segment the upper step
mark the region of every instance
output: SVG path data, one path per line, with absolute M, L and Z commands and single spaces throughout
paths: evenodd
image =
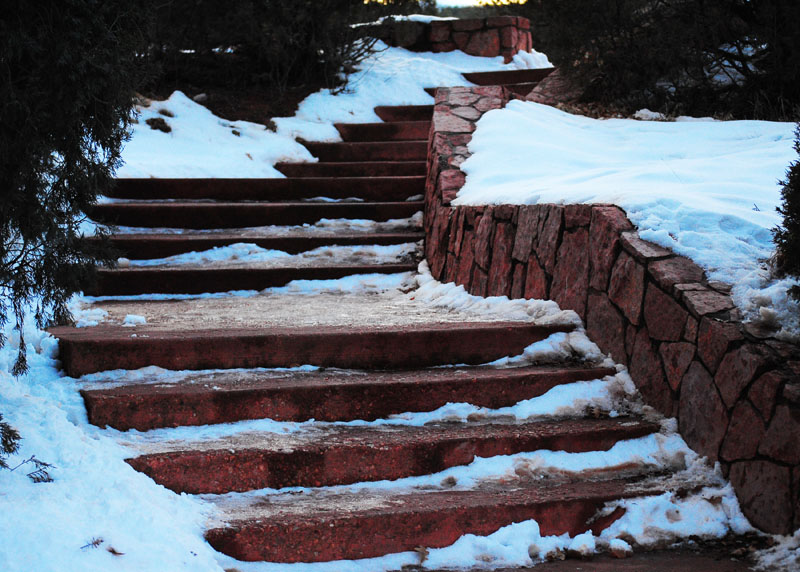
M 373 420 L 404 412 L 430 411 L 452 402 L 467 402 L 477 406 L 497 409 L 539 396 L 558 385 L 601 378 L 617 373 L 614 368 L 590 367 L 554 367 L 539 366 L 518 368 L 438 368 L 415 371 L 377 372 L 324 370 L 319 372 L 275 371 L 172 372 L 164 383 L 127 385 L 105 389 L 100 385 L 81 391 L 90 422 L 98 426 L 109 426 L 122 431 L 133 429 L 144 431 L 156 428 L 225 423 L 265 418 L 281 421 L 326 421 Z
M 99 204 L 92 207 L 88 214 L 93 220 L 122 226 L 203 229 L 241 228 L 271 225 L 294 225 L 317 222 L 321 219 L 366 219 L 378 221 L 408 218 L 423 209 L 423 201 L 383 202 L 357 202 L 241 203 L 220 202 L 212 203 L 190 202 L 148 202 L 142 201 Z
M 316 157 L 321 161 L 340 161 L 344 162 L 365 161 L 421 161 L 427 159 L 427 137 L 423 140 L 415 141 L 369 142 L 343 142 L 339 143 L 303 142 L 304 146 Z
M 344 141 L 358 142 L 363 141 L 394 141 L 427 140 L 431 126 L 431 120 L 423 121 L 411 121 L 380 123 L 351 124 L 341 123 L 334 124 Z
M 508 70 L 501 71 L 483 72 L 472 72 L 462 74 L 464 78 L 473 83 L 480 86 L 505 85 L 528 83 L 538 83 L 552 72 L 555 68 L 544 68 L 540 69 Z
M 430 121 L 433 114 L 433 105 L 409 105 L 405 106 L 378 106 L 374 108 L 375 113 L 384 121 L 388 122 L 405 121 Z
M 426 161 L 379 161 L 377 162 L 328 162 L 306 163 L 278 163 L 274 167 L 287 176 L 296 178 L 317 177 L 385 177 L 422 176 L 426 175 Z
M 573 330 L 569 325 L 543 326 L 517 322 L 413 324 L 401 327 L 344 327 L 330 326 L 310 327 L 230 328 L 208 329 L 191 322 L 191 329 L 167 330 L 146 325 L 136 327 L 136 332 L 126 327 L 101 325 L 90 328 L 59 327 L 49 330 L 59 341 L 59 350 L 62 367 L 72 377 L 110 369 L 136 369 L 151 365 L 174 370 L 222 369 L 264 367 L 289 367 L 294 365 L 309 364 L 325 367 L 376 369 L 408 368 L 457 363 L 478 364 L 521 353 L 525 347 L 554 333 Z
M 475 459 L 544 449 L 574 453 L 609 449 L 620 440 L 635 439 L 658 431 L 659 425 L 631 419 L 568 419 L 560 421 L 545 421 L 522 423 L 450 423 L 412 427 L 408 426 L 340 427 L 335 426 L 311 427 L 296 433 L 247 433 L 205 441 L 173 441 L 154 443 L 137 447 L 146 454 L 127 460 L 131 466 L 173 491 L 197 494 L 254 490 L 268 488 L 335 486 L 365 481 L 391 480 L 436 473 L 458 465 L 467 465 Z
M 156 259 L 184 253 L 205 251 L 213 248 L 240 243 L 254 244 L 264 249 L 277 250 L 293 254 L 304 252 L 324 246 L 381 245 L 401 244 L 423 240 L 425 236 L 422 232 L 405 231 L 401 232 L 305 232 L 262 234 L 220 231 L 207 233 L 153 234 L 123 234 L 111 236 L 110 243 L 122 256 L 131 259 Z
M 488 535 L 509 524 L 533 519 L 537 521 L 542 536 L 568 534 L 572 536 L 591 530 L 598 534 L 623 514 L 623 510 L 615 511 L 607 518 L 595 519 L 606 502 L 663 493 L 668 486 L 660 480 L 617 470 L 613 479 L 567 482 L 557 479 L 507 479 L 503 482 L 489 483 L 473 490 L 439 490 L 414 491 L 387 489 L 340 493 L 323 490 L 314 490 L 300 494 L 266 495 L 230 495 L 211 498 L 222 512 L 219 526 L 206 532 L 206 538 L 215 549 L 242 561 L 311 562 L 367 558 L 413 550 L 419 547 L 434 548 L 448 546 L 465 534 Z
M 339 199 L 354 197 L 370 201 L 399 201 L 424 192 L 424 173 L 413 176 L 376 176 L 366 179 L 359 176 L 341 177 L 324 176 L 299 180 L 288 178 L 239 179 L 117 179 L 114 185 L 105 191 L 105 195 L 112 198 L 146 200 L 174 199 L 183 200 L 193 200 L 210 199 L 222 201 L 282 201 L 324 197 Z

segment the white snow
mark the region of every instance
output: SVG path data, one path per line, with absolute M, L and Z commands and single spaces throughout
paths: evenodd
M 469 146 L 473 154 L 461 167 L 468 177 L 454 204 L 614 203 L 624 208 L 642 237 L 690 258 L 706 270 L 709 279 L 733 284 L 732 298 L 750 320 L 770 321 L 775 311 L 784 325 L 780 336 L 796 337 L 800 332 L 798 303 L 789 299 L 785 292 L 796 280 L 773 278 L 763 262 L 775 252 L 770 229 L 779 224 L 780 185 L 789 163 L 797 157 L 792 147 L 794 124 L 762 121 L 688 121 L 674 122 L 615 119 L 600 120 L 574 115 L 533 102 L 511 101 L 505 109 L 488 112 L 480 121 Z

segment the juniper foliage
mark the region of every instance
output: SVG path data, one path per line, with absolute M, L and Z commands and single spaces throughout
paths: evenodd
M 800 158 L 791 163 L 787 171 L 786 178 L 782 183 L 782 203 L 777 209 L 783 218 L 782 225 L 773 229 L 774 240 L 777 246 L 776 265 L 781 272 L 793 276 L 800 277 Z M 794 149 L 800 157 L 800 123 L 796 125 Z M 800 299 L 800 287 L 794 286 L 790 291 L 793 297 Z

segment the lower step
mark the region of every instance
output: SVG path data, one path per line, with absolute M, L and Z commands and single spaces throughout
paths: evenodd
M 568 534 L 572 536 L 590 530 L 598 534 L 623 512 L 617 510 L 611 518 L 592 521 L 607 501 L 664 493 L 664 486 L 660 481 L 635 483 L 636 479 L 629 476 L 612 480 L 575 482 L 557 484 L 539 479 L 516 483 L 502 483 L 473 490 L 442 490 L 404 494 L 389 491 L 342 493 L 315 491 L 309 493 L 247 497 L 217 497 L 214 501 L 223 513 L 221 525 L 207 532 L 205 537 L 215 549 L 242 561 L 309 562 L 361 559 L 414 550 L 420 547 L 437 548 L 450 545 L 465 534 L 488 535 L 509 524 L 533 519 L 538 522 L 542 536 Z
M 117 296 L 147 294 L 195 294 L 244 290 L 262 290 L 266 288 L 283 286 L 294 280 L 323 280 L 336 279 L 359 274 L 414 272 L 418 267 L 413 263 L 392 264 L 279 267 L 259 268 L 255 267 L 221 268 L 142 267 L 138 268 L 104 269 L 98 270 L 96 284 L 85 288 L 85 293 L 94 296 Z
M 392 245 L 419 241 L 424 239 L 424 233 L 419 232 L 355 233 L 330 233 L 278 234 L 271 236 L 246 235 L 232 232 L 219 232 L 198 234 L 143 234 L 113 235 L 110 240 L 112 246 L 118 251 L 120 256 L 132 259 L 156 259 L 189 252 L 199 252 L 218 247 L 240 243 L 255 244 L 262 248 L 295 254 L 327 246 Z
M 552 73 L 554 68 L 546 68 L 515 70 L 507 70 L 488 72 L 469 72 L 463 74 L 464 78 L 473 83 L 480 86 L 507 85 L 526 83 L 535 83 L 539 82 Z
M 269 418 L 274 420 L 302 422 L 313 418 L 319 421 L 373 420 L 404 412 L 429 411 L 451 402 L 467 402 L 480 407 L 501 408 L 541 395 L 558 385 L 601 378 L 617 373 L 613 367 L 532 367 L 503 369 L 487 368 L 439 368 L 417 371 L 375 372 L 340 372 L 325 370 L 318 372 L 257 372 L 249 371 L 176 373 L 168 383 L 134 385 L 82 391 L 90 423 L 103 427 L 108 426 L 123 431 L 133 429 L 144 431 L 156 428 L 227 423 L 251 419 Z
M 422 209 L 423 205 L 421 201 L 370 203 L 356 202 L 252 203 L 212 203 L 140 202 L 100 204 L 91 208 L 88 214 L 93 220 L 117 225 L 150 228 L 154 227 L 204 229 L 257 227 L 271 225 L 294 225 L 317 222 L 322 219 L 366 219 L 380 221 L 409 218 Z
M 379 106 L 374 108 L 375 113 L 384 121 L 388 122 L 407 121 L 430 121 L 433 115 L 433 105 L 409 105 L 405 106 Z
M 63 369 L 72 377 L 111 369 L 137 369 L 151 365 L 173 370 L 184 370 L 277 367 L 310 364 L 319 366 L 361 369 L 411 368 L 456 363 L 478 364 L 521 353 L 524 348 L 557 332 L 572 331 L 571 325 L 542 326 L 517 322 L 482 323 L 420 324 L 397 327 L 281 327 L 257 329 L 173 330 L 164 331 L 156 327 L 138 326 L 133 334 L 130 328 L 102 325 L 90 328 L 57 327 L 49 330 L 59 341 L 59 351 Z
M 381 141 L 394 141 L 427 140 L 429 135 L 432 120 L 429 118 L 425 121 L 411 121 L 355 124 L 341 123 L 334 124 L 344 141 L 357 142 L 368 141 L 372 142 Z
M 316 157 L 321 161 L 341 161 L 345 162 L 364 161 L 424 161 L 427 157 L 427 139 L 418 141 L 372 142 L 350 142 L 334 143 L 304 142 L 303 145 Z
M 276 163 L 275 168 L 287 176 L 297 178 L 324 177 L 387 177 L 424 176 L 426 172 L 426 161 L 373 161 L 371 162 L 327 162 L 305 163 Z
M 567 420 L 516 424 L 482 423 L 453 423 L 418 427 L 396 426 L 360 427 L 326 427 L 285 435 L 272 433 L 248 434 L 210 441 L 153 444 L 146 450 L 159 450 L 127 460 L 131 466 L 173 491 L 196 494 L 254 490 L 268 488 L 336 486 L 364 481 L 390 480 L 436 473 L 455 466 L 469 464 L 477 457 L 485 458 L 544 449 L 574 453 L 609 449 L 618 441 L 638 438 L 658 431 L 659 425 L 628 419 L 565 419 Z

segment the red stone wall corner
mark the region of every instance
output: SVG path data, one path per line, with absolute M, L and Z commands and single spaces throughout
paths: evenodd
M 667 416 L 677 417 L 681 434 L 695 451 L 719 463 L 735 488 L 744 512 L 754 525 L 768 532 L 788 534 L 800 525 L 800 348 L 768 337 L 743 323 L 730 297 L 730 286 L 708 281 L 702 269 L 688 259 L 640 238 L 622 209 L 613 205 L 534 205 L 450 206 L 466 178 L 458 166 L 470 155 L 467 147 L 478 119 L 489 110 L 503 107 L 510 97 L 501 87 L 439 89 L 437 93 L 429 148 L 425 214 L 426 256 L 434 278 L 463 285 L 469 293 L 482 296 L 505 295 L 514 298 L 547 298 L 577 312 L 584 320 L 589 337 L 617 361 L 626 365 L 645 401 Z

